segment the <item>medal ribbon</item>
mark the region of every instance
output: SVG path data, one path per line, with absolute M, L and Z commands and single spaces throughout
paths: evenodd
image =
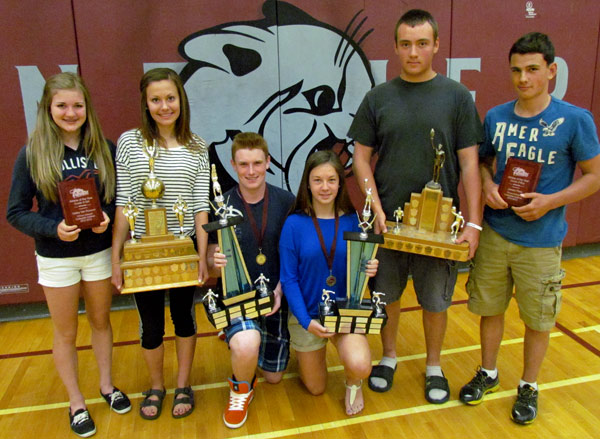
M 252 230 L 258 245 L 259 253 L 262 253 L 262 244 L 266 229 L 267 222 L 268 218 L 268 188 L 265 183 L 265 190 L 263 199 L 262 220 L 261 231 L 259 233 L 257 224 L 251 209 L 249 205 L 243 196 L 241 191 L 239 189 L 239 185 L 237 190 L 244 205 L 245 210 L 248 216 Z
M 332 269 L 335 252 L 337 241 L 338 228 L 339 224 L 339 219 L 337 211 L 335 213 L 335 230 L 331 248 L 329 254 L 327 252 L 324 240 L 324 238 L 317 219 L 314 214 L 311 217 L 314 225 L 317 232 L 323 254 L 324 254 L 329 270 L 331 276 L 332 272 Z

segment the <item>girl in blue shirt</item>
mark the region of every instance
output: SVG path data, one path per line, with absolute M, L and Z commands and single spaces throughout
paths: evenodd
M 365 334 L 340 334 L 329 332 L 318 320 L 320 298 L 324 289 L 330 290 L 341 297 L 345 296 L 346 286 L 346 244 L 343 239 L 344 231 L 359 231 L 357 217 L 346 191 L 343 167 L 337 155 L 332 150 L 316 152 L 308 158 L 302 177 L 293 211 L 284 224 L 280 240 L 281 284 L 293 315 L 289 325 L 292 346 L 296 350 L 301 380 L 311 394 L 318 395 L 325 391 L 327 381 L 326 350 L 327 339 L 331 339 L 337 350 L 344 368 L 346 383 L 345 407 L 347 415 L 354 415 L 363 410 L 364 404 L 361 386 L 363 379 L 369 376 L 371 365 L 370 349 Z M 370 278 L 376 274 L 378 261 L 372 260 L 367 263 L 366 273 Z

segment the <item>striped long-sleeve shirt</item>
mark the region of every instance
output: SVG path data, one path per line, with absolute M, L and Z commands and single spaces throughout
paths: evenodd
M 166 208 L 168 231 L 175 233 L 179 233 L 179 223 L 172 208 L 180 194 L 188 207 L 184 217 L 184 233 L 188 236 L 196 235 L 194 218 L 196 213 L 203 211 L 209 211 L 209 181 L 210 175 L 208 153 L 205 141 L 198 136 L 194 135 L 197 146 L 192 147 L 182 146 L 174 148 L 159 148 L 158 156 L 154 163 L 154 175 L 165 184 L 165 192 L 162 198 L 157 200 L 157 206 Z M 143 139 L 139 129 L 133 129 L 122 134 L 118 140 L 116 160 L 117 178 L 117 191 L 116 206 L 125 206 L 129 198 L 140 209 L 135 224 L 135 235 L 140 236 L 146 233 L 145 228 L 144 210 L 151 207 L 151 200 L 145 198 L 141 191 L 142 184 L 149 175 L 149 158 L 142 149 Z

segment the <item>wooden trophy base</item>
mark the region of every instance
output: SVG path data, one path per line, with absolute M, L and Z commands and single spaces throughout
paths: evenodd
M 257 289 L 249 292 L 222 300 L 218 299 L 216 309 L 211 310 L 209 305 L 203 301 L 208 319 L 213 326 L 217 329 L 222 329 L 229 326 L 237 319 L 241 319 L 245 320 L 254 319 L 271 312 L 274 304 L 274 293 L 270 291 L 268 295 L 262 296 L 257 293 Z
M 345 308 L 346 304 L 346 300 L 338 299 L 330 306 L 328 313 L 325 314 L 323 302 L 319 306 L 319 319 L 322 325 L 326 327 L 330 332 L 341 333 L 374 334 L 380 334 L 381 330 L 385 325 L 387 321 L 387 315 L 383 306 L 380 313 L 373 307 L 370 299 L 364 299 L 361 303 L 359 308 Z
M 386 223 L 388 232 L 383 234 L 385 241 L 381 247 L 393 250 L 459 261 L 467 261 L 469 254 L 469 244 L 466 242 L 459 244 L 453 242 L 451 233 L 447 231 L 430 232 L 428 231 L 420 231 L 415 227 L 410 225 L 402 224 L 397 232 L 395 231 L 396 223 L 388 221 Z
M 386 222 L 388 232 L 383 234 L 385 240 L 383 248 L 428 256 L 459 261 L 468 261 L 469 247 L 467 242 L 459 244 L 454 243 L 451 232 L 452 224 L 455 219 L 455 215 L 451 198 L 444 197 L 440 184 L 431 181 L 423 189 L 422 193 L 411 193 L 410 202 L 404 204 L 403 220 L 397 229 L 396 223 L 390 221 Z
M 121 293 L 125 294 L 186 286 L 199 285 L 198 276 L 199 257 L 194 247 L 194 243 L 190 237 L 176 237 L 172 234 L 156 236 L 142 236 L 141 241 L 134 242 L 128 241 L 124 244 L 123 258 L 121 265 L 123 276 L 123 288 Z

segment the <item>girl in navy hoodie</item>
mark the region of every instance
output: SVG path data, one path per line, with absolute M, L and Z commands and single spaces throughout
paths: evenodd
M 71 429 L 82 438 L 95 434 L 96 427 L 88 411 L 78 383 L 76 341 L 80 292 L 85 300 L 86 312 L 92 331 L 91 341 L 99 369 L 101 395 L 116 413 L 127 413 L 132 407 L 126 395 L 113 386 L 111 373 L 113 337 L 109 315 L 112 296 L 111 279 L 111 219 L 114 215 L 115 173 L 113 161 L 115 146 L 104 138 L 86 86 L 78 75 L 71 73 L 60 73 L 47 79 L 38 109 L 36 126 L 27 143 L 19 152 L 14 168 L 7 212 L 8 222 L 22 232 L 34 238 L 39 277 L 38 282 L 42 285 L 54 327 L 53 354 L 56 367 L 68 393 L 70 403 L 69 416 Z M 94 178 L 103 211 L 103 221 L 98 226 L 84 230 L 65 221 L 59 198 L 58 183 L 77 179 Z M 33 199 L 37 201 L 38 210 L 33 210 Z

